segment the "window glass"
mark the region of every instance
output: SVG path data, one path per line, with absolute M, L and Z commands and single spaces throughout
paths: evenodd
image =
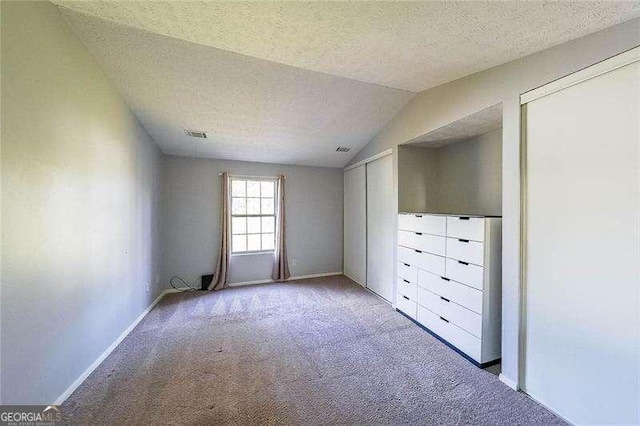
M 247 219 L 248 223 L 247 232 L 249 234 L 257 234 L 261 232 L 261 218 L 259 217 L 248 217 Z
M 252 179 L 232 178 L 230 183 L 231 203 L 231 215 L 232 253 L 268 251 L 274 250 L 275 244 L 276 207 L 276 190 L 275 179 Z
M 266 233 L 274 233 L 275 231 L 275 224 L 274 217 L 272 216 L 264 216 L 260 219 L 262 219 L 262 223 L 261 232 Z
M 247 197 L 260 197 L 260 193 L 261 183 L 260 181 L 247 181 Z
M 246 234 L 246 228 L 247 218 L 245 217 L 233 217 L 232 220 L 232 234 Z
M 232 196 L 235 197 L 242 197 L 246 196 L 246 183 L 245 181 L 237 180 L 233 180 L 232 183 Z
M 274 234 L 262 234 L 262 249 L 265 250 L 273 250 L 274 248 Z
M 246 235 L 233 235 L 232 238 L 232 246 L 234 251 L 238 252 L 242 252 L 247 250 L 246 247 Z
M 246 213 L 246 198 L 241 198 L 233 197 L 232 200 L 232 214 L 235 215 L 245 215 Z
M 272 198 L 274 197 L 274 188 L 275 186 L 273 181 L 264 181 L 262 182 L 261 183 L 261 197 L 265 197 Z
M 261 238 L 260 234 L 250 234 L 248 235 L 247 236 L 247 251 L 257 251 L 261 250 Z
M 274 213 L 274 202 L 273 198 L 262 198 L 261 201 L 261 214 L 266 215 L 273 215 Z

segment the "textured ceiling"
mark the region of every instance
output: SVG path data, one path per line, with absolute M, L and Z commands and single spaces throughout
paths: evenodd
M 502 104 L 497 104 L 468 116 L 427 133 L 412 140 L 406 143 L 414 145 L 431 148 L 437 148 L 472 138 L 491 131 L 496 130 L 502 127 Z
M 54 0 L 54 2 L 84 13 L 134 27 L 196 43 L 306 69 L 416 92 L 489 68 L 625 21 L 640 16 L 640 1 L 504 1 L 348 2 L 200 2 L 73 1 Z
M 163 151 L 167 154 L 248 161 L 342 167 L 404 106 L 414 93 L 266 61 L 129 27 L 61 8 L 64 16 L 114 82 L 140 121 Z M 190 138 L 184 134 L 184 128 L 207 131 L 208 139 Z M 338 146 L 351 147 L 351 152 L 347 154 L 334 152 Z

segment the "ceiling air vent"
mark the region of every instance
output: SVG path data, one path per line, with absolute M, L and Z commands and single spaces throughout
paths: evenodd
M 336 150 L 336 152 L 349 152 L 350 150 L 350 148 L 346 147 L 338 147 Z
M 204 131 L 200 131 L 184 129 L 186 135 L 196 138 L 207 138 L 207 136 L 205 132 Z

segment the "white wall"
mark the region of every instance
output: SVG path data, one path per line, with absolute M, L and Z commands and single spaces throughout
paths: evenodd
M 408 141 L 498 103 L 503 103 L 503 168 L 502 172 L 503 182 L 502 208 L 503 212 L 503 327 L 502 346 L 503 350 L 502 367 L 503 379 L 517 383 L 519 370 L 519 350 L 518 343 L 520 309 L 520 165 L 520 112 L 519 95 L 527 91 L 629 49 L 640 45 L 640 19 L 635 19 L 622 24 L 497 67 L 424 91 L 415 96 L 401 111 L 372 141 L 355 156 L 351 164 Z
M 286 175 L 286 189 L 287 247 L 291 273 L 295 276 L 343 271 L 343 169 L 267 164 L 168 156 L 164 160 L 163 215 L 163 266 L 162 281 L 166 286 L 174 274 L 192 282 L 204 274 L 212 273 L 218 255 L 220 214 L 219 210 L 221 185 L 219 173 L 226 171 L 232 175 L 271 176 L 281 173 Z M 269 254 L 232 255 L 230 278 L 231 283 L 270 279 L 273 255 Z M 297 267 L 292 264 L 293 258 L 298 260 Z
M 1 402 L 7 404 L 51 404 L 88 368 L 149 305 L 162 289 L 157 282 L 159 271 L 159 217 L 161 154 L 77 37 L 71 32 L 55 6 L 47 2 L 2 2 L 2 160 L 2 175 Z

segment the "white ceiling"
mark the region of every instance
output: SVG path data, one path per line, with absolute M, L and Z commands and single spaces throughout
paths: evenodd
M 472 138 L 488 132 L 502 128 L 502 104 L 497 104 L 492 106 L 427 133 L 407 142 L 409 144 L 431 148 L 437 148 Z
M 165 153 L 199 157 L 337 167 L 342 167 L 398 113 L 414 93 L 640 16 L 640 1 L 555 2 L 483 2 L 479 1 L 373 2 L 201 2 L 73 1 L 53 0 L 120 90 L 134 113 Z M 193 139 L 184 135 L 183 128 L 207 131 L 209 139 Z M 352 148 L 348 155 L 334 152 L 339 145 Z
M 75 1 L 54 0 L 54 2 L 84 13 L 134 27 L 204 45 L 297 67 L 416 92 L 492 67 L 640 16 L 640 1 L 462 1 L 364 2 L 198 2 Z
M 186 156 L 275 163 L 343 167 L 402 107 L 414 95 L 409 92 L 284 65 L 160 35 L 77 13 L 63 8 L 63 14 L 116 85 L 137 117 L 164 153 Z M 184 129 L 203 130 L 208 134 L 208 139 L 196 139 L 184 135 Z M 339 146 L 350 147 L 350 153 L 339 153 L 334 150 Z

